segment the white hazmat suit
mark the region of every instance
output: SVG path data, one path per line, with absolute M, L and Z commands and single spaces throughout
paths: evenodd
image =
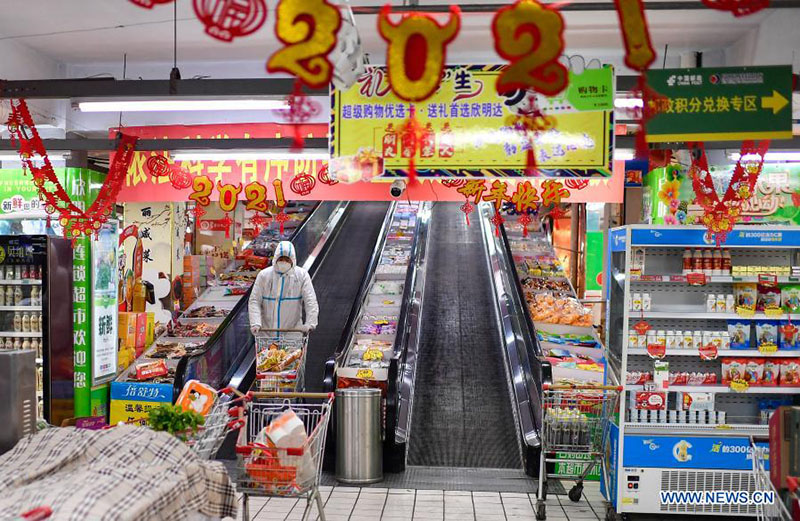
M 319 307 L 310 276 L 304 268 L 297 266 L 295 249 L 291 242 L 283 241 L 278 244 L 273 259 L 273 265 L 261 271 L 255 280 L 249 300 L 249 316 L 251 332 L 260 329 L 301 329 L 307 331 L 317 327 Z M 291 267 L 284 273 L 280 273 L 276 266 L 279 257 L 287 257 L 291 259 Z M 303 309 L 307 317 L 303 323 Z

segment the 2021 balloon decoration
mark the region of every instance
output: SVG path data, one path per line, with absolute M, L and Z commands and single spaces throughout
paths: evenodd
M 449 19 L 444 25 L 440 25 L 432 15 L 418 12 L 404 13 L 400 21 L 395 24 L 389 19 L 392 12 L 391 5 L 387 4 L 381 10 L 378 16 L 378 30 L 383 39 L 387 42 L 386 61 L 390 86 L 395 95 L 403 100 L 413 102 L 423 101 L 431 96 L 439 86 L 446 61 L 446 49 L 448 44 L 454 40 L 460 29 L 460 8 L 451 4 Z

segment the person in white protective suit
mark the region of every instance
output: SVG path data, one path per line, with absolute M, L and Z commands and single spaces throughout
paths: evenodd
M 276 248 L 272 266 L 264 269 L 259 273 L 254 283 L 249 300 L 249 312 L 250 330 L 254 335 L 263 329 L 297 329 L 307 332 L 317 328 L 319 307 L 310 276 L 304 268 L 297 266 L 295 249 L 291 242 L 281 241 Z M 305 323 L 303 319 L 303 311 L 305 311 Z

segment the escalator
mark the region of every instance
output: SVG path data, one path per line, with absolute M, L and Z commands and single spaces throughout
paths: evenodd
M 413 410 L 408 446 L 407 464 L 412 466 L 517 469 L 523 468 L 518 432 L 509 387 L 500 328 L 492 310 L 494 306 L 489 267 L 486 262 L 481 228 L 475 224 L 468 227 L 457 203 L 439 203 L 434 206 L 432 215 L 421 334 L 413 396 Z

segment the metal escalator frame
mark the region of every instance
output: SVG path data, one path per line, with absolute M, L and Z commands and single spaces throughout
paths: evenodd
M 490 220 L 494 211 L 491 205 L 481 204 L 479 210 L 487 262 L 491 278 L 496 311 L 510 379 L 510 388 L 515 407 L 514 414 L 518 426 L 525 472 L 530 476 L 538 476 L 539 455 L 541 446 L 540 431 L 541 425 L 543 365 L 541 361 L 542 351 L 537 339 L 534 326 L 526 309 L 521 285 L 517 276 L 509 241 L 504 226 L 500 228 L 500 236 L 496 235 Z
M 293 242 L 304 234 L 308 224 L 312 221 L 317 213 L 327 203 L 336 204 L 328 218 L 326 226 L 322 234 L 302 264 L 306 263 L 310 254 L 316 250 L 314 263 L 322 260 L 328 244 L 336 233 L 327 233 L 331 227 L 338 229 L 343 221 L 344 217 L 350 210 L 350 203 L 342 201 L 336 202 L 318 202 L 308 216 L 290 237 L 289 241 Z M 252 289 L 252 285 L 240 299 L 206 343 L 205 349 L 201 352 L 191 356 L 182 357 L 176 368 L 173 390 L 173 395 L 177 397 L 185 384 L 187 368 L 190 360 L 203 357 L 211 350 L 237 316 L 242 312 L 242 308 L 248 306 L 248 302 Z M 240 374 L 242 367 L 250 367 L 245 362 L 252 358 L 251 363 L 255 358 L 252 336 L 247 344 L 241 351 L 239 358 L 231 363 L 231 367 L 235 369 L 233 373 L 229 371 L 224 378 L 230 385 L 236 377 L 238 390 L 247 376 Z

